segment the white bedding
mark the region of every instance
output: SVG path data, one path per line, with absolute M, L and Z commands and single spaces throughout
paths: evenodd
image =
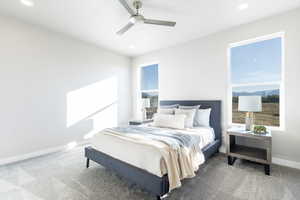
M 92 138 L 91 143 L 92 147 L 112 157 L 147 171 L 157 176 L 161 177 L 166 174 L 166 169 L 162 160 L 162 155 L 160 155 L 159 151 L 156 151 L 151 147 L 128 141 L 126 141 L 120 138 L 109 135 L 103 134 L 101 131 Z M 185 132 L 189 134 L 196 134 L 201 136 L 201 141 L 199 145 L 201 149 L 202 149 L 210 143 L 214 141 L 215 136 L 212 128 L 204 127 L 197 127 L 183 130 L 179 130 Z

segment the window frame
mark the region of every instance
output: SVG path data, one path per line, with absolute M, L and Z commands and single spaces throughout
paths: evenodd
M 142 93 L 145 92 L 147 93 L 152 92 L 157 92 L 158 94 L 158 106 L 159 108 L 160 97 L 159 93 L 160 85 L 160 66 L 159 62 L 152 62 L 148 63 L 140 64 L 138 68 L 138 97 L 137 95 L 138 104 L 137 102 L 138 108 L 141 108 Z M 142 90 L 141 87 L 141 81 L 142 77 L 141 76 L 142 70 L 144 67 L 148 67 L 152 65 L 158 65 L 158 89 L 154 90 Z
M 279 84 L 280 86 L 280 93 L 279 97 L 280 101 L 280 113 L 279 117 L 280 125 L 279 127 L 275 126 L 265 126 L 271 130 L 280 131 L 284 131 L 286 126 L 285 113 L 285 32 L 278 32 L 271 34 L 262 36 L 238 42 L 232 43 L 229 44 L 227 51 L 227 58 L 228 64 L 227 62 L 228 70 L 228 86 L 227 90 L 228 96 L 228 101 L 227 105 L 228 111 L 228 125 L 231 126 L 244 126 L 244 124 L 233 123 L 232 120 L 232 88 L 234 87 L 245 86 L 264 85 Z M 281 38 L 281 81 L 277 82 L 265 82 L 245 84 L 232 84 L 231 79 L 231 49 L 235 47 L 247 45 L 253 43 L 255 43 L 273 39 L 275 39 L 276 38 Z

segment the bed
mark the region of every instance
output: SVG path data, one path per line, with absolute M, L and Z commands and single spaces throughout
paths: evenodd
M 85 148 L 85 156 L 87 159 L 86 167 L 89 168 L 89 161 L 92 160 L 107 168 L 111 169 L 129 181 L 135 184 L 154 195 L 159 199 L 169 192 L 169 181 L 168 174 L 161 173 L 161 171 L 157 165 L 159 159 L 159 155 L 151 155 L 150 157 L 151 152 L 146 149 L 148 148 L 133 145 L 129 146 L 120 146 L 117 148 L 109 148 L 110 143 L 117 142 L 99 135 L 99 139 L 93 140 L 92 146 Z M 203 145 L 202 151 L 206 161 L 214 154 L 218 152 L 218 150 L 221 145 L 222 134 L 221 127 L 221 101 L 160 101 L 160 105 L 164 106 L 169 105 L 177 104 L 185 106 L 201 105 L 201 109 L 211 108 L 210 122 L 211 130 L 208 128 L 205 130 L 199 130 L 206 133 L 209 142 Z M 124 160 L 127 152 L 130 155 L 131 161 Z M 149 155 L 149 157 L 154 158 L 150 160 L 144 159 L 143 161 L 143 155 Z M 126 148 L 126 153 L 119 150 L 125 148 Z M 127 145 L 123 141 L 122 145 Z M 213 133 L 213 138 L 211 137 L 211 133 Z M 198 130 L 190 130 L 198 132 Z M 118 138 L 114 139 L 118 141 Z M 103 145 L 103 144 L 107 144 L 107 146 Z M 102 146 L 100 143 L 102 141 Z

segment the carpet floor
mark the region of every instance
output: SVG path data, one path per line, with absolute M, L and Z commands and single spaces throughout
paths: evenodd
M 154 197 L 135 186 L 130 184 L 110 171 L 91 161 L 89 170 L 85 168 L 85 159 L 83 155 L 83 147 L 78 147 L 66 152 L 62 152 L 28 160 L 13 164 L 0 167 L 0 199 L 3 200 L 144 200 L 154 200 Z M 199 170 L 196 177 L 183 181 L 183 186 L 175 190 L 164 199 L 169 200 L 240 200 L 244 199 L 251 200 L 300 200 L 300 171 L 295 169 L 273 165 L 271 169 L 271 176 L 265 176 L 263 166 L 249 162 L 237 160 L 234 166 L 228 166 L 226 160 L 225 156 L 220 154 L 213 157 L 206 162 Z

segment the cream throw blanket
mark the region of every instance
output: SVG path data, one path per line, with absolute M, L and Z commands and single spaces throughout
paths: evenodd
M 205 160 L 204 156 L 201 150 L 199 152 L 199 147 L 195 146 L 195 145 L 189 148 L 185 147 L 177 148 L 171 147 L 168 143 L 161 140 L 150 139 L 141 135 L 134 133 L 125 135 L 121 132 L 117 131 L 113 129 L 107 129 L 103 131 L 103 134 L 109 135 L 121 138 L 128 141 L 140 144 L 151 146 L 155 151 L 159 151 L 162 156 L 161 164 L 161 168 L 162 174 L 167 170 L 168 177 L 169 181 L 169 191 L 170 191 L 181 186 L 181 180 L 185 178 L 191 178 L 195 176 L 195 172 L 199 169 L 199 165 L 201 165 Z

